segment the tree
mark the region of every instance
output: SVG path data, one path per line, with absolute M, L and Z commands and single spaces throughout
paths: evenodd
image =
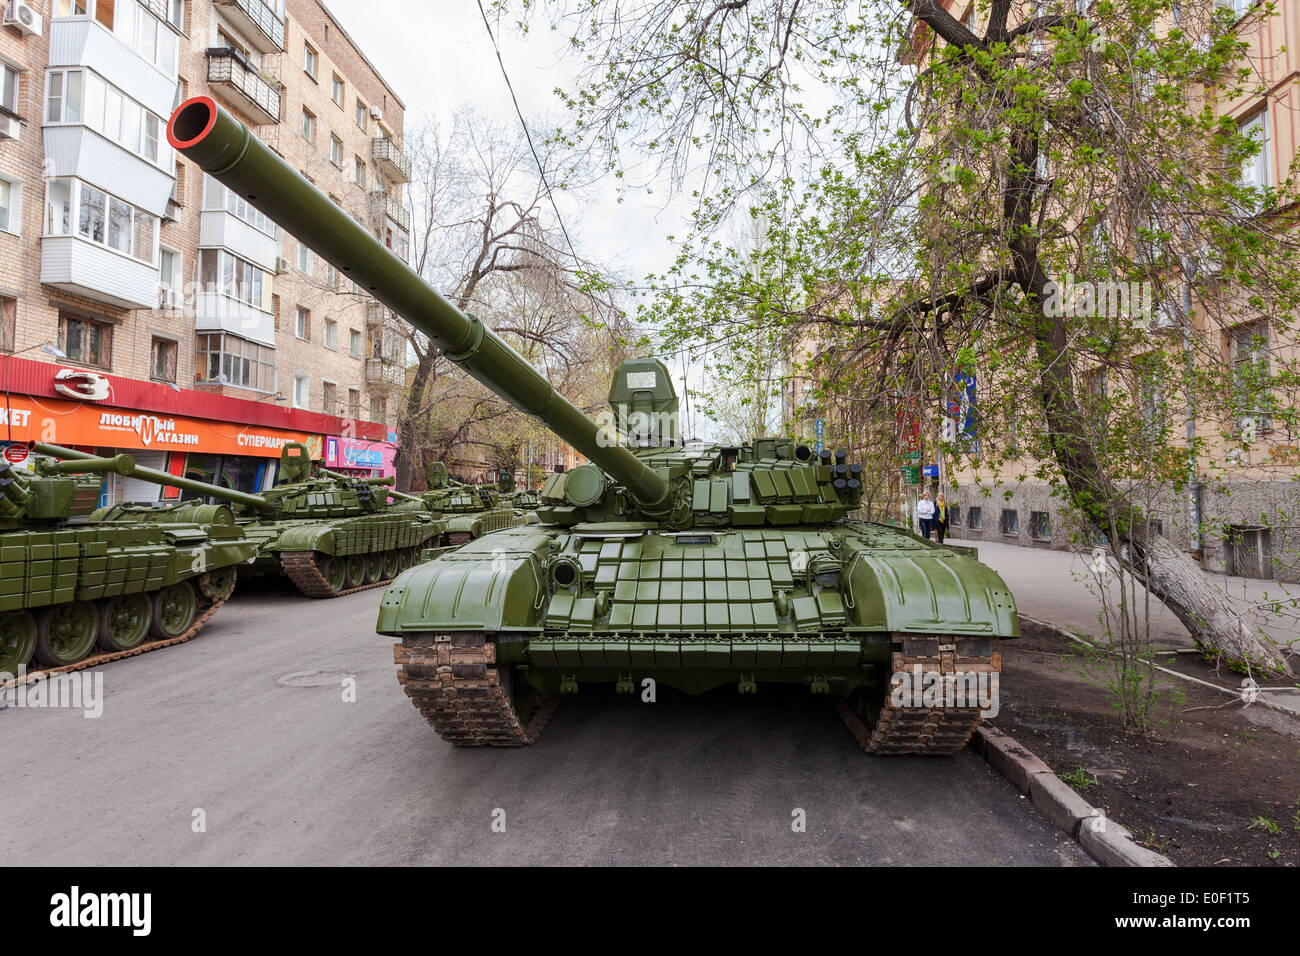
M 1151 523 L 1134 489 L 1155 484 L 1183 496 L 1196 480 L 1196 462 L 1259 437 L 1251 421 L 1296 424 L 1297 361 L 1276 353 L 1252 382 L 1222 356 L 1223 333 L 1248 316 L 1265 316 L 1289 334 L 1300 288 L 1292 179 L 1266 189 L 1243 179 L 1241 170 L 1261 148 L 1248 131 L 1221 117 L 1214 104 L 1267 92 L 1229 11 L 1184 1 L 1175 16 L 1173 0 L 1100 0 L 1084 15 L 1073 0 L 983 2 L 969 23 L 958 22 L 937 0 L 880 0 L 860 5 L 858 19 L 830 0 L 652 0 L 627 13 L 606 0 L 545 4 L 574 25 L 574 40 L 592 59 L 572 105 L 574 139 L 587 136 L 615 162 L 629 145 L 658 152 L 680 186 L 703 189 L 692 236 L 646 313 L 670 344 L 691 340 L 698 347 L 745 338 L 760 328 L 824 335 L 845 349 L 845 368 L 870 369 L 878 410 L 887 418 L 890 398 L 910 394 L 929 407 L 944 399 L 963 370 L 979 368 L 982 420 L 1015 424 L 1014 440 L 948 449 L 994 471 L 1024 459 L 1068 501 L 1085 529 L 1108 540 L 1112 559 L 1176 614 L 1199 644 L 1246 666 L 1286 667 L 1278 644 Z M 730 212 L 747 210 L 780 225 L 758 282 L 749 256 L 711 238 Z M 1112 400 L 1101 417 L 1083 379 L 1099 372 L 1112 378 Z M 1175 436 L 1170 421 L 1176 409 L 1193 419 L 1193 435 Z M 1139 307 L 1110 308 L 1121 290 L 1138 290 Z
M 573 181 L 560 149 L 551 144 L 538 156 L 539 168 L 524 131 L 462 108 L 447 131 L 427 119 L 406 140 L 413 171 L 410 195 L 415 226 L 412 242 L 413 267 L 460 310 L 476 314 L 548 374 L 584 364 L 592 329 L 614 329 L 622 319 L 596 264 L 576 258 L 552 212 L 543 178 L 559 190 Z M 507 403 L 488 394 L 467 376 L 452 372 L 451 364 L 422 333 L 412 332 L 409 343 L 415 360 L 398 420 L 397 487 L 407 489 L 426 452 L 448 458 L 455 446 L 477 442 L 502 464 L 518 453 L 497 454 L 513 440 L 497 441 L 486 433 L 508 431 L 514 412 Z

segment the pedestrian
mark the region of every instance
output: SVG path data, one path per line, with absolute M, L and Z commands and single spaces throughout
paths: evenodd
M 949 529 L 949 515 L 948 506 L 944 493 L 939 493 L 936 498 L 935 507 L 934 525 L 938 544 L 942 545 L 946 534 Z
M 923 493 L 922 497 L 917 504 L 917 515 L 921 536 L 929 540 L 935 511 L 935 506 L 930 497 L 929 491 Z

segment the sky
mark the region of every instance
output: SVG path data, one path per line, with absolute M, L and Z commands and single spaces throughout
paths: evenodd
M 405 105 L 408 128 L 423 114 L 449 121 L 454 108 L 466 103 L 516 126 L 518 119 L 476 0 L 324 0 Z M 686 206 L 680 202 L 663 212 L 666 184 L 651 196 L 629 194 L 620 205 L 612 177 L 596 187 L 595 201 L 584 206 L 566 202 L 565 195 L 556 197 L 562 217 L 579 253 L 608 264 L 630 279 L 642 279 L 647 273 L 667 271 L 675 254 L 667 234 L 682 234 Z M 545 116 L 558 123 L 566 115 L 553 90 L 574 84 L 574 62 L 563 58 L 563 34 L 550 30 L 547 22 L 539 19 L 525 38 L 508 23 L 491 22 L 522 113 L 531 121 Z
M 405 105 L 407 129 L 425 114 L 449 123 L 454 108 L 468 103 L 510 125 L 520 122 L 476 0 L 323 0 Z M 613 269 L 620 279 L 638 281 L 648 274 L 667 272 L 677 252 L 667 235 L 684 235 L 688 205 L 681 199 L 669 205 L 667 182 L 659 182 L 652 195 L 626 190 L 620 204 L 613 176 L 593 187 L 592 200 L 580 205 L 561 192 L 556 198 L 564 224 L 578 252 Z M 566 37 L 539 17 L 526 37 L 508 23 L 490 21 L 522 113 L 530 122 L 543 117 L 559 124 L 567 113 L 553 90 L 574 85 L 577 63 L 565 57 Z M 705 372 L 699 364 L 688 366 L 688 387 L 701 389 Z M 693 412 L 691 419 L 697 436 L 711 434 L 714 424 Z M 679 361 L 668 360 L 679 391 L 683 390 Z

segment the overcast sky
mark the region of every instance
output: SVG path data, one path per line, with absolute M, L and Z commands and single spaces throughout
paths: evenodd
M 405 105 L 408 127 L 425 114 L 448 118 L 455 107 L 468 102 L 508 123 L 519 123 L 476 0 L 324 0 Z M 659 196 L 629 195 L 618 205 L 612 178 L 598 187 L 598 201 L 585 207 L 566 204 L 560 195 L 558 205 L 579 252 L 616 267 L 627 278 L 640 279 L 648 272 L 664 272 L 672 262 L 673 251 L 665 236 L 683 233 L 681 203 L 665 214 L 654 202 Z M 502 56 L 525 117 L 531 121 L 547 116 L 558 122 L 566 115 L 553 90 L 572 85 L 575 65 L 561 56 L 563 35 L 552 30 L 540 18 L 526 38 L 506 24 L 497 32 Z

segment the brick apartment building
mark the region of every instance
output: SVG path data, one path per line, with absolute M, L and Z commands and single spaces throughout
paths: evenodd
M 1214 435 L 1213 424 L 1197 419 L 1194 426 L 1209 445 L 1199 468 L 1203 483 L 1197 506 L 1205 533 L 1200 540 L 1203 567 L 1214 571 L 1300 583 L 1300 532 L 1295 516 L 1300 513 L 1300 444 L 1296 436 L 1274 427 L 1249 455 L 1237 458 L 1225 454 Z M 1216 103 L 1217 110 L 1263 140 L 1263 151 L 1243 168 L 1243 181 L 1255 185 L 1276 185 L 1291 175 L 1300 143 L 1300 2 L 1279 3 L 1274 16 L 1253 0 L 1200 0 L 1194 5 L 1228 7 L 1237 18 L 1235 33 L 1249 44 L 1248 62 L 1265 92 Z M 1056 550 L 1078 547 L 1069 518 L 1047 484 L 1034 477 L 1034 462 L 1025 460 L 1017 470 L 996 475 L 964 468 L 943 484 L 925 477 L 921 487 L 945 491 L 954 508 L 952 535 Z M 1210 328 L 1194 313 L 1192 323 L 1195 334 L 1222 339 L 1208 342 L 1226 362 L 1291 362 L 1300 350 L 1300 343 L 1275 320 L 1243 304 L 1229 328 Z M 1188 548 L 1193 540 L 1186 495 L 1167 492 L 1151 511 L 1164 535 Z M 988 12 L 973 0 L 943 0 L 947 10 L 979 33 Z M 918 487 L 902 489 L 902 510 L 911 513 Z M 940 415 L 938 409 L 923 425 L 937 439 Z M 1183 428 L 1181 417 L 1168 427 Z M 1091 6 L 1080 0 L 1078 10 Z
M 141 463 L 251 491 L 270 486 L 283 442 L 302 440 L 328 465 L 369 473 L 391 469 L 397 394 L 404 384 L 404 345 L 395 319 L 294 239 L 171 151 L 164 132 L 170 112 L 186 96 L 211 95 L 398 254 L 407 256 L 409 220 L 401 195 L 410 167 L 401 149 L 404 105 L 320 0 L 22 0 L 5 5 L 0 37 L 0 371 L 6 396 L 0 442 L 46 440 L 90 449 L 130 451 Z M 158 489 L 121 478 L 105 485 L 105 500 L 154 500 Z

